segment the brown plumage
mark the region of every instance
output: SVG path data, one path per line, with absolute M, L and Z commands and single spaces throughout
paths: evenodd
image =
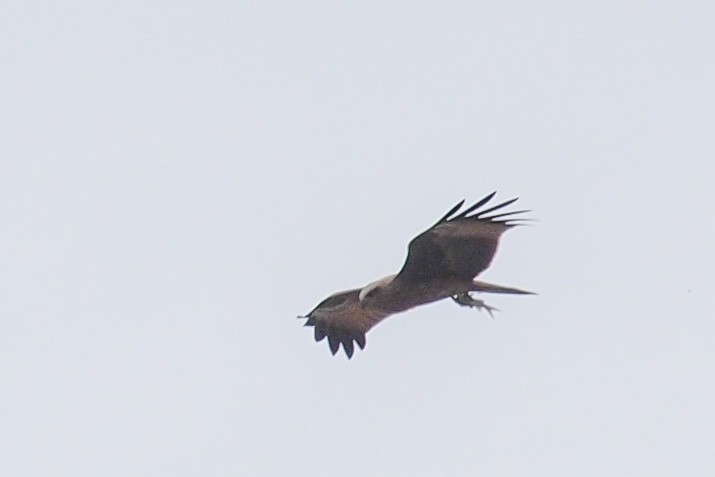
M 480 292 L 522 294 L 532 294 L 522 290 L 477 281 L 473 279 L 489 266 L 496 252 L 499 239 L 502 233 L 526 220 L 512 217 L 528 211 L 522 210 L 499 213 L 495 212 L 515 202 L 516 198 L 479 211 L 495 196 L 493 192 L 457 215 L 464 202 L 460 202 L 431 227 L 410 242 L 406 261 L 398 274 L 386 277 L 361 288 L 338 292 L 325 299 L 303 318 L 308 318 L 304 326 L 313 326 L 317 342 L 327 337 L 331 353 L 336 354 L 341 344 L 348 358 L 352 357 L 354 350 L 354 341 L 362 350 L 366 343 L 365 335 L 369 329 L 388 316 L 424 304 L 451 297 L 460 305 L 484 309 L 491 314 L 496 309 L 470 296 L 468 292 Z

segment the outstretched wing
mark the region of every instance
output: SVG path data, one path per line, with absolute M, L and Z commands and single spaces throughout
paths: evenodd
M 465 201 L 459 203 L 429 229 L 412 240 L 409 245 L 408 256 L 397 278 L 407 281 L 422 282 L 448 277 L 453 277 L 471 280 L 488 267 L 496 251 L 501 234 L 524 219 L 512 218 L 513 215 L 528 212 L 527 210 L 493 213 L 515 202 L 517 198 L 512 199 L 488 208 L 483 208 L 497 193 L 493 192 L 457 215 Z
M 354 350 L 354 341 L 363 350 L 366 344 L 366 332 L 380 321 L 389 316 L 389 314 L 362 304 L 359 299 L 360 289 L 354 289 L 332 295 L 324 300 L 313 310 L 304 317 L 298 318 L 307 318 L 305 326 L 314 326 L 315 340 L 319 342 L 327 337 L 330 349 L 334 356 L 342 345 L 348 358 L 352 357 Z

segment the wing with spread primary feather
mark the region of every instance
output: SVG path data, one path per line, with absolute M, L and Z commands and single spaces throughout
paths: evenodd
M 454 207 L 433 226 L 412 240 L 409 245 L 408 256 L 397 278 L 405 281 L 422 282 L 448 277 L 456 277 L 470 281 L 488 267 L 496 252 L 499 238 L 503 232 L 520 223 L 524 219 L 512 218 L 513 215 L 527 212 L 527 210 L 493 213 L 515 202 L 515 198 L 485 209 L 481 210 L 494 196 L 495 192 L 488 195 L 456 216 L 464 201 Z
M 336 354 L 341 344 L 348 358 L 353 356 L 355 342 L 362 350 L 366 346 L 366 332 L 380 321 L 389 316 L 389 314 L 372 308 L 363 306 L 359 299 L 360 289 L 354 289 L 332 295 L 324 300 L 313 310 L 304 317 L 298 318 L 308 318 L 304 326 L 314 326 L 315 341 L 321 341 L 327 337 L 332 354 Z

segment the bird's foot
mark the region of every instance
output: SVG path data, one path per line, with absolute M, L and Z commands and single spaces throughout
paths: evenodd
M 494 318 L 493 311 L 500 311 L 496 308 L 486 304 L 483 300 L 473 298 L 469 293 L 465 292 L 452 296 L 452 299 L 457 303 L 462 306 L 466 306 L 472 308 L 476 308 L 479 310 L 486 310 L 489 314 L 492 319 Z

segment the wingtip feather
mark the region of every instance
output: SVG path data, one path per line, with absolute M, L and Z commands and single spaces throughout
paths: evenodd
M 460 209 L 465 202 L 465 199 L 462 199 L 461 201 L 454 206 L 442 217 L 438 220 L 436 224 L 439 224 L 447 220 L 455 213 Z
M 344 351 L 347 356 L 348 359 L 351 359 L 353 355 L 354 351 L 354 347 L 352 339 L 348 339 L 342 342 Z
M 487 214 L 493 211 L 500 209 L 509 205 L 517 201 L 518 197 L 511 199 L 479 212 L 473 215 L 472 217 L 479 218 L 483 218 L 485 214 Z
M 337 337 L 333 336 L 328 336 L 329 347 L 333 355 L 335 355 L 339 349 L 340 342 Z

